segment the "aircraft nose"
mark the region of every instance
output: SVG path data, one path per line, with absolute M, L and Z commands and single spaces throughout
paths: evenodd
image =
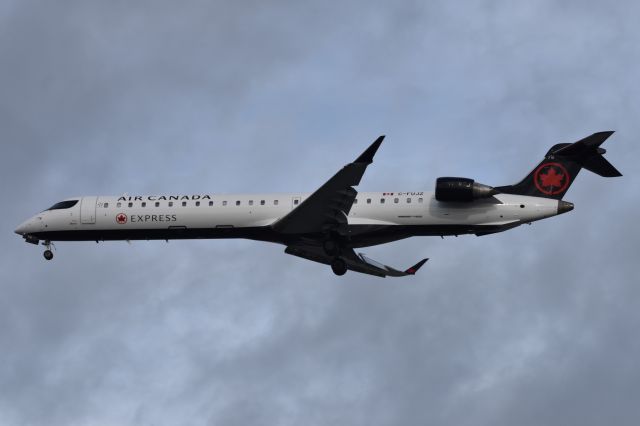
M 24 222 L 18 226 L 15 230 L 14 232 L 19 235 L 24 235 L 26 232 L 26 222 Z
M 34 218 L 31 218 L 25 221 L 16 228 L 14 232 L 19 235 L 24 235 L 37 231 L 37 227 L 36 227 L 34 222 Z

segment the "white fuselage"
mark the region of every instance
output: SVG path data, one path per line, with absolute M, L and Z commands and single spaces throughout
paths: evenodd
M 601 156 L 605 151 L 598 146 L 613 132 L 599 132 L 572 144 L 555 144 L 536 168 L 517 184 L 493 187 L 460 177 L 438 177 L 434 192 L 360 192 L 356 189 L 384 139 L 384 135 L 380 136 L 352 162 L 344 166 L 312 193 L 133 196 L 87 196 L 64 200 L 24 222 L 15 231 L 29 243 L 45 245 L 44 258 L 50 260 L 54 257 L 50 247 L 52 241 L 78 241 L 243 238 L 285 244 L 285 253 L 330 266 L 335 275 L 344 275 L 348 270 L 380 277 L 414 275 L 429 258 L 424 258 L 405 270 L 397 269 L 372 260 L 353 249 L 385 243 L 415 236 L 438 236 L 467 234 L 484 235 L 500 232 L 528 223 L 571 211 L 574 204 L 561 200 L 582 166 L 604 176 L 621 176 L 619 172 Z
M 311 194 L 305 193 L 284 194 L 242 194 L 173 196 L 94 196 L 71 198 L 78 201 L 73 207 L 42 211 L 19 226 L 16 232 L 49 241 L 112 240 L 194 238 L 248 238 L 290 244 L 294 236 L 280 235 L 271 230 L 271 225 L 294 209 Z M 462 203 L 438 202 L 432 192 L 359 192 L 347 216 L 349 229 L 353 236 L 353 247 L 377 244 L 418 235 L 453 235 L 470 233 L 483 234 L 501 231 L 558 214 L 559 201 L 553 199 L 505 194 L 497 194 L 494 198 Z

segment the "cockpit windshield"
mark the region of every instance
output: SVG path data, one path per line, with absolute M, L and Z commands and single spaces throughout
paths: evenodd
M 66 201 L 58 202 L 46 210 L 51 210 L 66 209 L 70 208 L 74 206 L 78 203 L 78 200 L 68 200 Z

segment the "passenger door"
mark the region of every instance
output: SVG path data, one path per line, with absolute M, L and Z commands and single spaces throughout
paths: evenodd
M 87 197 L 83 197 L 81 201 L 81 209 L 80 215 L 82 224 L 94 224 L 96 220 L 96 208 L 97 196 L 89 196 Z

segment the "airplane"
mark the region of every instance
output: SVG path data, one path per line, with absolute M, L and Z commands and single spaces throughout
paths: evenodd
M 52 241 L 156 240 L 241 238 L 283 244 L 285 253 L 328 265 L 336 275 L 344 275 L 348 270 L 380 277 L 401 277 L 415 274 L 428 259 L 423 259 L 408 269 L 400 270 L 375 261 L 354 249 L 382 244 L 415 236 L 456 236 L 464 234 L 486 235 L 500 232 L 571 211 L 575 205 L 562 199 L 582 167 L 603 177 L 623 176 L 603 155 L 606 151 L 599 146 L 614 133 L 608 131 L 595 133 L 574 143 L 555 144 L 536 167 L 517 184 L 493 187 L 460 177 L 441 177 L 436 180 L 435 191 L 358 192 L 353 188 L 358 185 L 384 139 L 384 135 L 379 137 L 354 161 L 346 165 L 313 193 L 263 194 L 226 194 L 123 196 L 85 196 L 65 199 L 25 221 L 15 231 L 28 243 L 45 245 L 44 258 L 53 259 Z

